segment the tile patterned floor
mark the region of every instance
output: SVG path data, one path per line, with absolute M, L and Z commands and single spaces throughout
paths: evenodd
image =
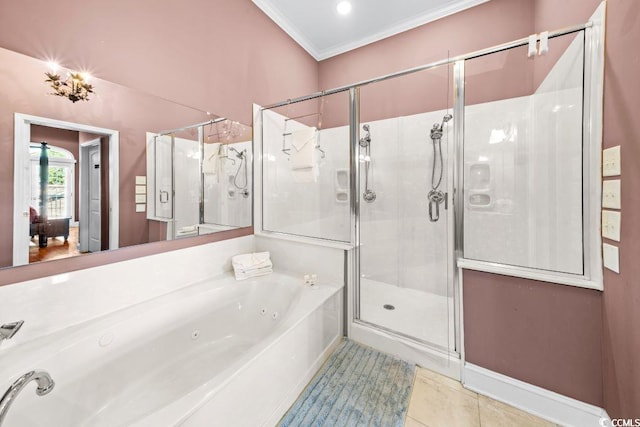
M 478 394 L 464 388 L 459 382 L 424 369 L 417 367 L 405 427 L 552 427 L 556 425 L 510 406 Z

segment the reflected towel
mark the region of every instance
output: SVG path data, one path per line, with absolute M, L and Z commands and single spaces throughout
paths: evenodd
M 317 182 L 319 175 L 319 169 L 316 165 L 316 167 L 294 170 L 292 171 L 293 181 L 297 183 L 312 183 Z
M 211 144 L 204 144 L 204 156 L 202 164 L 202 174 L 213 175 L 218 176 L 220 169 L 220 151 L 221 143 L 213 143 Z
M 293 170 L 312 168 L 317 166 L 316 152 L 315 148 L 317 144 L 315 126 L 298 130 L 292 132 L 292 146 L 290 153 L 291 166 Z

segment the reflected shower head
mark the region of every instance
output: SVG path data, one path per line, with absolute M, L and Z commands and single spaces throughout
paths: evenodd
M 438 128 L 438 123 L 434 124 L 434 126 L 432 132 L 432 139 L 433 137 L 433 131 L 439 132 L 439 135 L 436 135 L 437 138 L 441 137 L 444 126 L 444 124 L 451 120 L 454 117 L 450 114 L 448 113 L 444 115 L 442 122 Z

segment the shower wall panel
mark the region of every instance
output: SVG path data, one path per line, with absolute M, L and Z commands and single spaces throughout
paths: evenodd
M 446 110 L 369 122 L 371 137 L 371 166 L 370 185 L 377 195 L 375 201 L 368 203 L 361 200 L 361 267 L 362 277 L 380 282 L 446 296 L 447 270 L 447 222 L 445 204 L 440 204 L 440 221 L 429 222 L 427 194 L 431 188 L 431 169 L 433 162 L 433 145 L 429 132 L 434 123 L 440 123 Z M 448 187 L 448 158 L 450 127 L 446 127 L 442 142 L 444 170 L 441 187 L 445 192 Z M 361 167 L 361 193 L 364 180 L 364 167 Z
M 193 140 L 175 137 L 174 164 L 174 228 L 177 235 L 183 230 L 190 229 L 194 226 L 199 223 L 200 189 L 200 171 L 199 167 L 200 161 L 199 144 L 197 140 Z
M 300 173 L 293 170 L 289 155 L 282 151 L 283 145 L 291 150 L 291 138 L 286 134 L 309 126 L 293 119 L 288 121 L 285 128 L 285 116 L 270 110 L 263 110 L 263 228 L 267 231 L 317 238 L 340 242 L 349 242 L 351 234 L 349 187 L 349 130 L 347 126 L 318 130 L 317 142 L 325 154 L 324 159 L 318 149 L 317 154 L 317 173 L 307 170 Z
M 464 258 L 578 274 L 583 274 L 583 234 L 582 211 L 583 166 L 582 157 L 582 64 L 583 40 L 580 34 L 573 41 L 568 49 L 533 95 L 473 105 L 465 107 L 464 176 Z M 469 68 L 481 67 L 483 59 L 469 61 Z
M 221 160 L 221 173 L 217 176 L 204 174 L 204 220 L 205 224 L 221 225 L 228 227 L 247 227 L 252 223 L 251 210 L 252 196 L 252 145 L 251 141 L 236 143 L 226 144 L 227 147 L 234 147 L 239 153 L 246 149 L 247 163 L 247 181 L 249 196 L 245 198 L 234 184 L 234 178 L 241 187 L 245 181 L 243 168 L 238 171 L 241 161 L 233 153 L 229 153 L 231 158 Z

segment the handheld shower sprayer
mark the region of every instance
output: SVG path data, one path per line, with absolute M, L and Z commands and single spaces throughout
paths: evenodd
M 364 162 L 365 176 L 365 189 L 362 195 L 364 200 L 369 203 L 373 202 L 377 198 L 376 194 L 369 186 L 370 172 L 372 175 L 371 166 L 371 141 L 370 128 L 368 124 L 364 124 L 362 127 L 365 132 L 366 132 L 365 136 L 359 139 L 359 145 L 363 148 L 365 152 L 362 158 Z
M 368 147 L 371 142 L 370 128 L 368 124 L 363 124 L 363 129 L 366 133 L 365 137 L 360 138 L 359 141 L 360 146 L 364 148 Z
M 441 143 L 443 133 L 444 125 L 454 117 L 448 113 L 444 115 L 441 124 L 435 123 L 430 131 L 430 135 L 433 145 L 433 164 L 431 181 L 432 179 L 432 188 L 427 197 L 429 201 L 429 215 L 431 223 L 439 220 L 439 205 L 443 202 L 445 202 L 445 209 L 447 196 L 443 191 L 439 190 L 443 176 L 443 157 Z M 436 182 L 436 157 L 439 156 L 439 176 Z

